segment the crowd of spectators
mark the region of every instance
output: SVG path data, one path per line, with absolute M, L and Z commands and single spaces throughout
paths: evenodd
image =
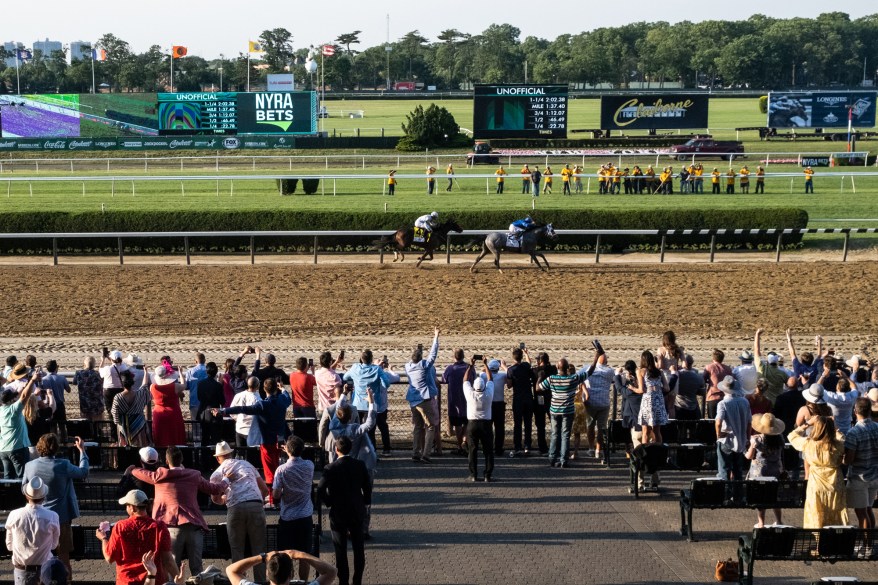
M 251 568 L 255 582 L 292 574 L 295 559 L 300 579 L 307 580 L 312 567 L 323 577 L 337 570 L 297 551 L 309 550 L 315 463 L 304 458 L 305 442 L 289 430 L 288 417 L 313 423 L 320 446 L 329 458 L 316 491 L 328 512 L 341 583 L 361 583 L 365 567 L 365 541 L 370 540 L 371 502 L 380 457 L 392 456 L 388 393 L 402 376 L 366 348 L 352 365 L 326 351 L 315 361 L 300 356 L 288 375 L 271 354 L 250 346 L 225 362 L 224 372 L 199 352 L 188 369 L 163 356 L 153 369 L 136 355 L 105 351 L 98 368 L 90 357 L 72 377 L 79 396 L 79 417 L 94 421 L 108 417 L 114 422 L 116 445 L 138 447 L 141 463 L 125 470 L 118 486 L 127 518 L 97 531 L 106 562 L 115 563 L 120 584 L 180 576 L 186 563 L 193 574 L 202 571 L 203 536 L 208 526 L 196 500 L 199 491 L 225 507 L 234 572 L 239 583 Z M 463 348 L 453 348 L 451 362 L 439 377 L 440 333 L 437 328 L 429 348 L 418 344 L 404 366 L 411 423 L 412 461 L 426 466 L 442 453 L 442 391 L 454 454 L 468 457 L 468 481 L 496 482 L 497 457 L 504 455 L 507 401 L 511 402 L 512 447 L 506 454 L 511 459 L 541 455 L 552 468 L 569 468 L 578 457 L 584 433 L 590 457 L 601 458 L 608 447 L 604 434 L 614 405 L 630 435 L 630 454 L 663 443 L 662 428 L 670 419 L 715 421 L 718 478 L 798 477 L 802 469 L 784 469 L 784 439 L 801 453 L 808 485 L 804 521 L 806 529 L 847 523 L 851 507 L 861 528 L 875 527 L 872 505 L 878 492 L 878 366 L 856 354 L 845 361 L 816 337 L 814 351 L 797 352 L 790 330 L 786 332 L 789 368 L 781 352 L 763 352 L 762 329 L 755 332 L 752 349 L 739 353 L 740 365 L 730 366 L 722 349 L 713 349 L 710 362 L 699 368 L 669 330 L 657 348 L 614 368 L 601 342 L 592 341 L 592 359 L 578 368 L 563 356 L 554 361 L 543 351 L 533 361 L 523 343 L 505 356 L 467 355 Z M 20 361 L 11 355 L 0 375 L 0 455 L 5 479 L 20 480 L 28 504 L 6 519 L 7 538 L 17 575 L 33 577 L 52 563 L 52 550 L 70 577 L 71 522 L 80 516 L 72 481 L 89 475 L 89 459 L 80 437 L 70 438 L 79 464 L 55 457 L 65 442 L 70 386 L 53 359 L 42 368 L 31 355 Z M 211 474 L 184 467 L 180 445 L 188 444 L 184 418 L 194 421 L 193 440 L 212 448 L 217 465 Z M 286 554 L 248 558 L 246 551 L 266 553 L 266 508 L 279 508 L 278 546 Z M 262 470 L 236 457 L 236 447 L 259 447 Z M 222 440 L 222 423 L 234 418 L 235 447 Z M 348 540 L 355 551 L 352 576 L 346 556 Z M 252 369 L 241 363 L 248 354 L 256 354 Z M 660 479 L 656 473 L 643 480 L 652 488 Z M 158 448 L 164 448 L 166 465 L 159 465 Z M 765 510 L 758 510 L 758 527 L 765 524 Z M 381 454 L 377 450 L 376 426 L 380 430 Z

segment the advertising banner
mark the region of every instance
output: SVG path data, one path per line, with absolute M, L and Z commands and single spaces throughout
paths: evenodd
M 294 74 L 267 74 L 267 90 L 270 92 L 291 92 L 295 90 Z
M 317 100 L 315 92 L 254 92 L 254 93 L 237 93 L 237 134 L 317 134 Z
M 778 128 L 808 127 L 821 128 L 846 128 L 848 123 L 849 110 L 852 114 L 852 125 L 857 128 L 873 128 L 876 122 L 876 92 L 773 92 L 769 94 L 767 127 Z
M 665 95 L 623 96 L 601 96 L 601 129 L 695 129 L 708 127 L 709 95 L 700 95 L 665 94 Z

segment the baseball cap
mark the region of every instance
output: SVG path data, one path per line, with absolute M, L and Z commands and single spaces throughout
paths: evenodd
M 109 358 L 114 361 L 123 359 L 123 355 L 121 351 L 117 350 L 115 350 L 111 352 L 110 351 Z
M 473 389 L 476 391 L 483 391 L 485 387 L 485 381 L 480 377 L 476 377 L 475 381 L 473 383 Z
M 777 364 L 779 361 L 779 356 L 776 354 L 769 354 L 767 357 L 767 362 L 770 364 Z
M 120 505 L 125 505 L 142 506 L 147 503 L 148 499 L 147 495 L 142 490 L 130 490 L 124 497 L 118 500 Z
M 500 361 L 496 359 L 494 359 L 489 362 L 488 367 L 490 371 L 494 372 L 499 371 L 500 367 Z
M 154 448 L 150 447 L 144 447 L 139 450 L 139 454 L 140 458 L 143 463 L 153 464 L 158 461 L 158 452 Z

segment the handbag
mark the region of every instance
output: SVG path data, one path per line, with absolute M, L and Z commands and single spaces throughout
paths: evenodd
M 735 582 L 739 580 L 739 567 L 738 562 L 731 559 L 726 560 L 721 560 L 717 561 L 715 571 L 715 580 L 722 582 Z

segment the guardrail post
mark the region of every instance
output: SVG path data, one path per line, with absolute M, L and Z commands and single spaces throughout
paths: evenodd
M 446 237 L 446 264 L 450 264 L 451 254 L 451 233 L 448 233 Z
M 119 260 L 119 264 L 122 265 L 124 264 L 123 246 L 122 241 L 122 237 L 118 237 L 118 248 Z
M 57 266 L 58 264 L 58 257 L 57 238 L 52 238 L 52 245 L 53 261 L 53 265 Z
M 313 264 L 317 264 L 318 260 L 318 236 L 314 236 L 314 240 L 313 245 L 314 246 L 313 253 Z
M 715 234 L 711 236 L 710 253 L 710 263 L 714 262 L 715 255 L 716 241 L 716 236 Z
M 184 240 L 184 245 L 186 260 L 186 264 L 187 266 L 191 264 L 190 255 L 190 248 L 189 237 L 185 235 Z
M 597 235 L 596 239 L 595 260 L 595 264 L 598 264 L 600 261 L 600 252 L 601 236 Z
M 383 264 L 384 262 L 384 250 L 383 246 L 379 248 L 379 264 Z
M 250 239 L 250 259 L 251 265 L 255 264 L 255 236 L 251 236 Z
M 842 261 L 845 262 L 847 258 L 850 238 L 850 232 L 845 232 L 844 236 L 843 255 Z
M 666 235 L 667 234 L 663 233 L 661 238 L 660 249 L 660 263 L 664 263 L 665 256 L 666 236 Z
M 776 263 L 780 262 L 781 251 L 782 247 L 782 241 L 783 233 L 781 230 L 778 236 L 777 246 L 776 253 Z

